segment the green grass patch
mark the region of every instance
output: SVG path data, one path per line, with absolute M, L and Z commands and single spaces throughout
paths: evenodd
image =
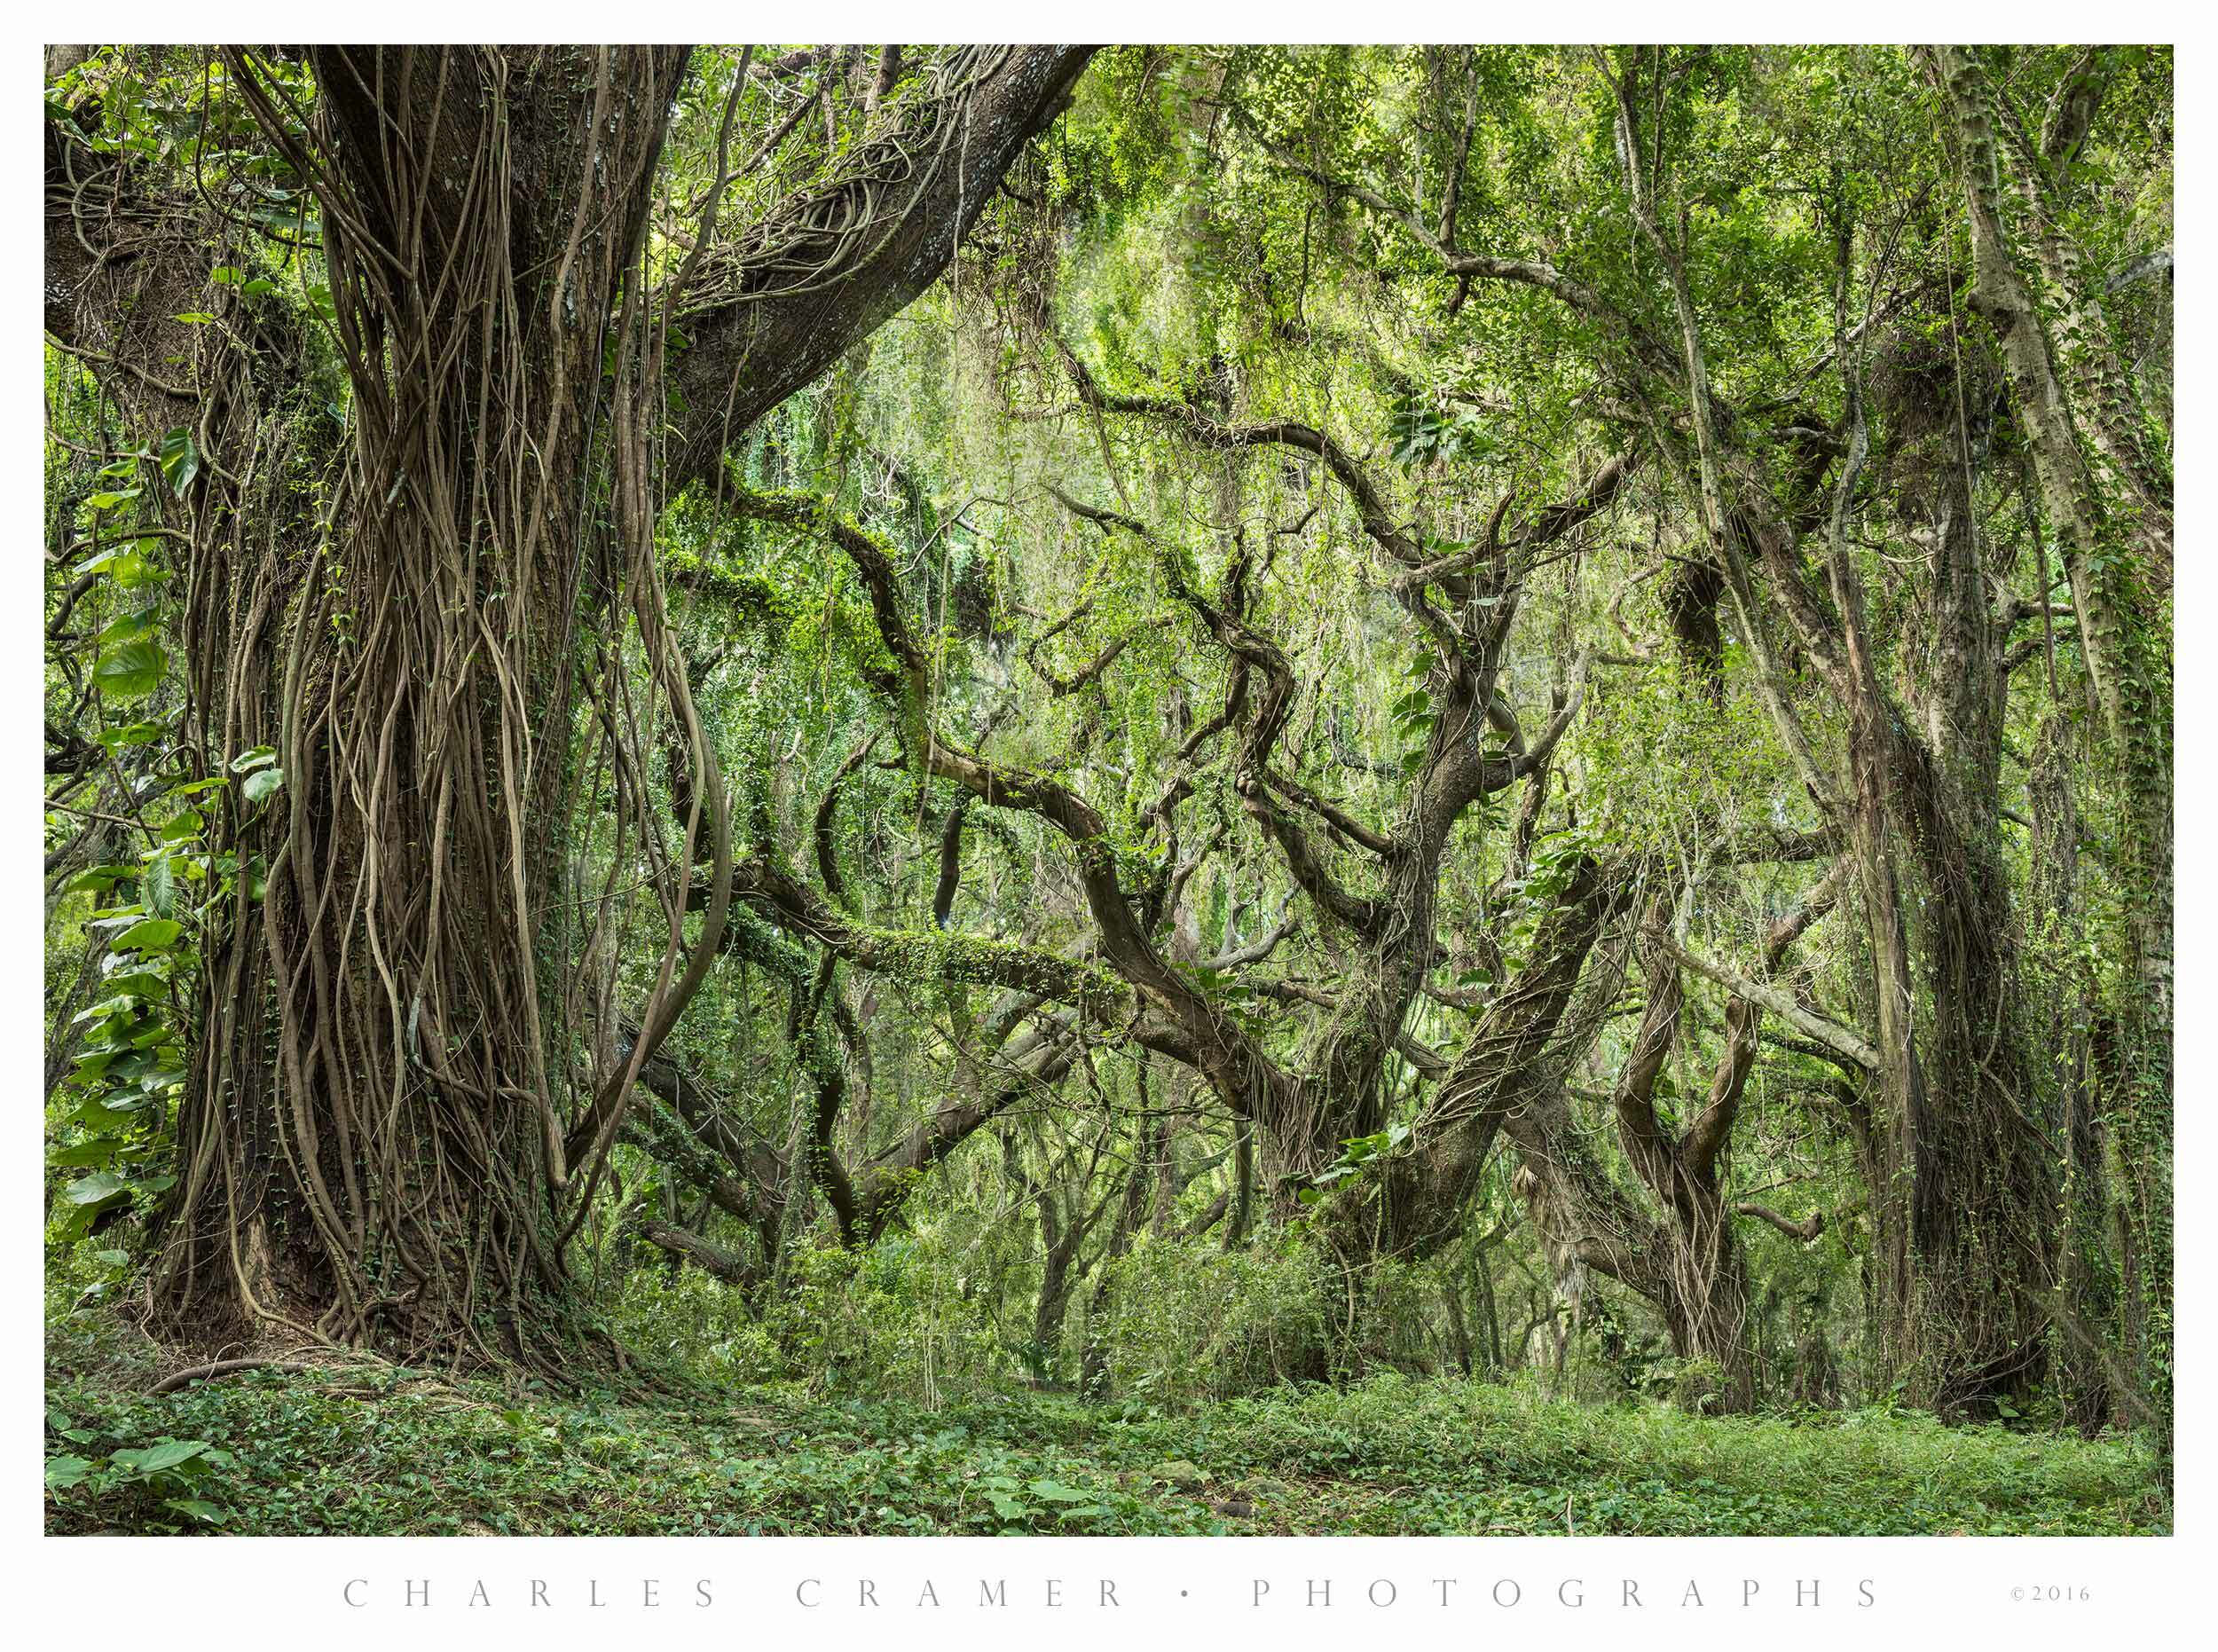
M 1601 1410 L 1497 1385 L 1383 1377 L 1347 1388 L 1286 1388 L 1255 1397 L 1180 1407 L 1089 1403 L 1029 1393 L 943 1404 L 808 1401 L 777 1390 L 684 1393 L 650 1401 L 595 1394 L 515 1396 L 397 1370 L 248 1373 L 158 1397 L 122 1383 L 113 1365 L 97 1373 L 50 1370 L 47 1458 L 70 1463 L 47 1497 L 47 1530 L 58 1533 L 188 1530 L 269 1534 L 1149 1533 L 2121 1534 L 2169 1530 L 2137 1442 L 1941 1426 L 1926 1416 L 1883 1411 L 1716 1420 L 1649 1404 Z

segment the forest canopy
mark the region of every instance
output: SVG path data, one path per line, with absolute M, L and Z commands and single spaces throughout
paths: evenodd
M 1719 1413 L 1895 1403 L 1960 1422 L 2139 1436 L 2169 1463 L 2172 1274 L 2172 83 L 2169 50 L 2135 47 L 50 47 L 44 97 L 46 1123 L 49 1272 L 67 1304 L 123 1313 L 183 1372 L 350 1350 L 418 1366 L 578 1382 L 673 1360 L 717 1381 L 921 1398 L 1029 1387 L 1105 1402 L 1211 1400 L 1393 1370 Z

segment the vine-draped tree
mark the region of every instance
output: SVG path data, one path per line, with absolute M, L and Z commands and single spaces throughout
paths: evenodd
M 168 1317 L 203 1335 L 268 1317 L 346 1340 L 391 1334 L 411 1349 L 528 1349 L 563 1294 L 562 1240 L 599 1176 L 638 1073 L 696 987 L 720 940 L 732 863 L 721 781 L 669 633 L 654 552 L 656 509 L 674 485 L 714 473 L 722 448 L 939 276 L 1002 173 L 1062 100 L 1087 54 L 1068 47 L 949 51 L 918 64 L 858 109 L 828 74 L 814 96 L 830 126 L 818 177 L 720 237 L 717 210 L 751 151 L 772 145 L 775 100 L 729 62 L 712 172 L 682 261 L 649 247 L 672 109 L 693 61 L 687 49 L 331 48 L 289 65 L 246 49 L 208 54 L 194 120 L 238 146 L 212 158 L 234 177 L 279 178 L 321 243 L 329 331 L 349 394 L 343 432 L 326 428 L 295 374 L 309 347 L 245 296 L 211 285 L 217 248 L 258 230 L 193 178 L 102 139 L 100 75 L 47 130 L 47 323 L 150 439 L 182 428 L 200 459 L 164 518 L 185 543 L 184 648 L 197 669 L 185 737 L 206 761 L 268 746 L 285 779 L 277 806 L 216 826 L 210 842 L 267 867 L 258 900 L 247 879 L 208 945 L 208 984 L 177 1129 L 183 1147 L 157 1298 Z M 559 897 L 574 836 L 580 714 L 614 736 L 667 720 L 693 780 L 684 842 L 705 846 L 717 893 L 697 935 L 684 934 L 686 852 L 664 864 L 668 940 L 630 1057 L 581 1047 L 581 940 Z M 620 809 L 644 807 L 634 784 L 619 778 Z M 311 503 L 289 468 L 326 484 Z M 644 852 L 669 854 L 642 820 Z

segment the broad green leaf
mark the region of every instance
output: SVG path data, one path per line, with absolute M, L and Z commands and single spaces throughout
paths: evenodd
M 171 853 L 165 850 L 148 862 L 144 885 L 146 902 L 158 916 L 169 917 L 174 907 L 174 869 Z
M 161 737 L 163 731 L 162 726 L 154 722 L 144 721 L 103 731 L 95 738 L 106 749 L 113 751 L 149 743 Z
M 111 1172 L 98 1172 L 79 1180 L 62 1191 L 62 1198 L 67 1203 L 90 1208 L 103 1206 L 126 1195 L 130 1190 L 127 1184 Z
M 1027 1487 L 1035 1496 L 1047 1500 L 1058 1502 L 1086 1502 L 1094 1500 L 1097 1494 L 1092 1491 L 1078 1490 L 1065 1486 L 1055 1481 L 1042 1478 L 1031 1481 Z
M 101 893 L 110 888 L 119 880 L 137 875 L 137 868 L 110 863 L 87 869 L 75 875 L 64 884 L 62 893 Z
M 168 665 L 168 657 L 160 645 L 146 638 L 104 650 L 93 672 L 94 680 L 105 696 L 114 700 L 127 701 L 144 697 L 157 687 Z
M 201 458 L 189 427 L 178 427 L 165 434 L 160 447 L 160 464 L 174 492 L 180 498 L 184 496 L 201 468 Z
M 44 1483 L 48 1490 L 65 1490 L 81 1483 L 91 1471 L 92 1464 L 86 1459 L 71 1455 L 46 1459 L 44 1467 Z
M 145 634 L 153 627 L 160 618 L 160 610 L 156 607 L 150 605 L 118 618 L 101 630 L 97 640 L 103 647 L 130 641 Z
M 161 950 L 170 946 L 181 932 L 183 926 L 175 919 L 146 918 L 134 925 L 119 937 L 115 944 L 118 948 L 146 951 Z
M 85 1168 L 114 1163 L 123 1145 L 114 1137 L 98 1137 L 50 1151 L 46 1161 L 51 1168 Z
M 211 1450 L 208 1443 L 194 1441 L 167 1441 L 148 1447 L 116 1451 L 111 1454 L 111 1464 L 130 1472 L 143 1476 L 174 1468 Z

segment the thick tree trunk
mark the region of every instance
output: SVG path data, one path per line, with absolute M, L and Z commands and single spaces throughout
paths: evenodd
M 322 199 L 332 286 L 353 395 L 351 454 L 329 545 L 315 549 L 269 633 L 194 639 L 228 664 L 226 742 L 274 745 L 286 782 L 265 824 L 245 826 L 242 849 L 269 845 L 268 892 L 257 912 L 244 899 L 211 953 L 220 973 L 178 1131 L 191 1149 L 155 1300 L 168 1323 L 200 1337 L 277 1318 L 342 1340 L 390 1340 L 416 1356 L 515 1356 L 560 1333 L 562 1110 L 571 1082 L 540 954 L 569 945 L 548 922 L 548 897 L 564 859 L 569 744 L 581 641 L 614 590 L 605 547 L 582 541 L 587 465 L 606 441 L 600 409 L 604 332 L 637 248 L 683 51 L 333 49 L 317 54 L 321 96 L 312 142 L 330 165 Z
M 1970 486 L 1974 455 L 1986 435 L 1973 421 L 1960 362 L 1922 362 L 1906 339 L 1894 390 L 1898 500 L 1906 522 L 1932 549 L 1927 680 L 1916 703 L 1898 710 L 1862 671 L 1865 612 L 1845 558 L 1835 558 L 1836 591 L 1860 692 L 1851 733 L 1860 811 L 1878 811 L 1856 837 L 1875 858 L 1898 854 L 1915 899 L 1895 913 L 1917 975 L 1880 983 L 1883 1048 L 1888 1049 L 1887 1008 L 1898 1000 L 1911 1006 L 1916 1082 L 1905 1151 L 1914 1180 L 1908 1208 L 1883 1206 L 1891 1223 L 1906 1216 L 1914 1266 L 1907 1296 L 1896 1274 L 1887 1318 L 1920 1390 L 1947 1415 L 2026 1397 L 2046 1375 L 2056 1247 L 2057 1158 L 2027 1059 L 2013 895 L 2002 853 L 2000 777 L 2007 677 Z
M 2099 727 L 2115 757 L 2124 800 L 2120 859 L 2128 886 L 2124 912 L 2135 980 L 2120 1004 L 2114 1066 L 2122 1121 L 2137 1150 L 2131 1157 L 2151 1184 L 2136 1201 L 2150 1217 L 2139 1260 L 2159 1324 L 2168 1325 L 2171 1305 L 2169 1192 L 2174 1093 L 2173 1033 L 2174 863 L 2169 670 L 2161 601 L 2151 595 L 2169 585 L 2169 482 L 2134 448 L 2120 384 L 2102 369 L 2098 318 L 2088 312 L 2082 284 L 2053 226 L 2041 244 L 2062 313 L 2046 312 L 2025 276 L 2004 216 L 1991 86 L 1970 50 L 1942 45 L 1931 53 L 1959 161 L 1974 258 L 1971 306 L 1991 325 L 2001 350 L 2049 528 L 2060 541 Z M 2072 125 L 2093 107 L 2085 87 L 2060 105 L 2057 155 L 2072 146 Z M 2107 497 L 2088 457 L 2090 448 L 2124 484 L 2122 498 Z M 2160 1381 L 2159 1450 L 2169 1463 L 2169 1381 Z
M 1675 1354 L 1681 1359 L 1713 1363 L 1719 1371 L 1716 1410 L 1736 1414 L 1752 1409 L 1756 1400 L 1755 1370 L 1747 1332 L 1749 1291 L 1745 1261 L 1728 1208 L 1719 1197 L 1713 1177 L 1682 1169 L 1676 1178 L 1679 1192 L 1665 1219 L 1658 1223 L 1632 1282 L 1660 1307 Z

